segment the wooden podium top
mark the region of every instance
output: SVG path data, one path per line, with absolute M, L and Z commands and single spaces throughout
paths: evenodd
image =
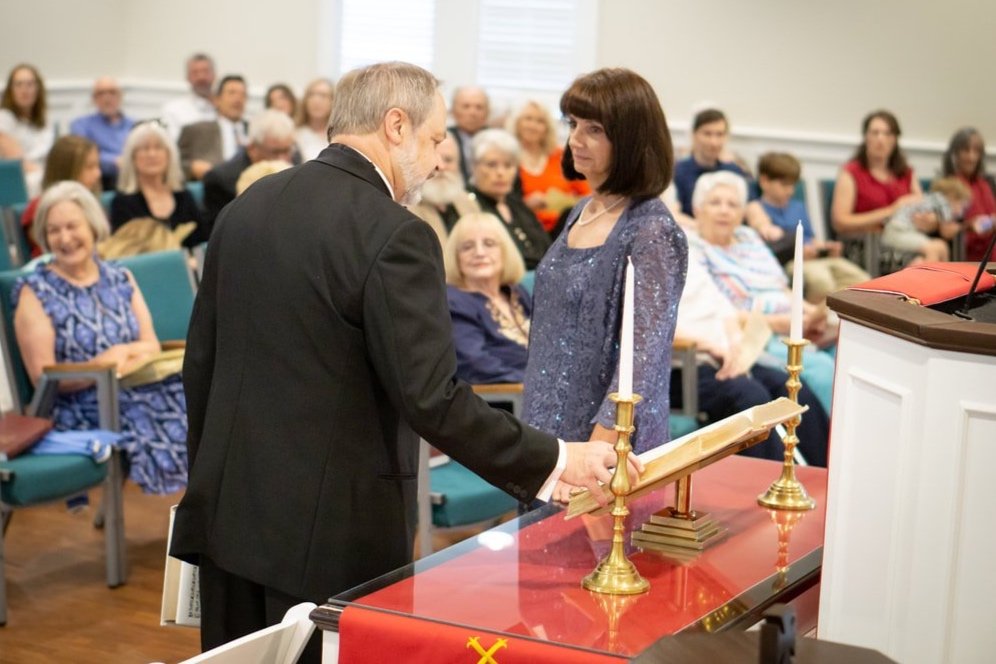
M 828 306 L 842 318 L 908 341 L 932 348 L 976 354 L 996 356 L 996 324 L 972 321 L 905 301 L 896 295 L 845 289 L 829 295 L 827 299 Z M 995 264 L 990 264 L 991 271 Z

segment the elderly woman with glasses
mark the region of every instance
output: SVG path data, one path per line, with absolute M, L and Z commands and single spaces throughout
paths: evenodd
M 520 253 L 528 270 L 535 270 L 550 244 L 550 240 L 534 213 L 513 190 L 520 156 L 519 144 L 511 134 L 501 129 L 489 129 L 478 132 L 472 140 L 473 164 L 472 191 L 482 211 L 494 214 L 503 222 Z
M 445 246 L 444 255 L 449 307 L 453 324 L 454 343 L 458 360 L 457 377 L 472 384 L 504 383 L 522 382 L 527 360 L 531 309 L 531 297 L 519 283 L 525 272 L 523 260 L 501 221 L 490 213 L 473 213 L 461 217 L 453 227 Z

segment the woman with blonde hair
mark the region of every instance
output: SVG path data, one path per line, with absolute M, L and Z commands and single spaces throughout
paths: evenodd
M 329 143 L 327 131 L 334 98 L 334 84 L 327 78 L 318 78 L 309 83 L 297 108 L 295 141 L 302 160 L 309 160 L 317 157 L 319 153 L 327 147 Z
M 546 231 L 555 237 L 558 230 L 558 224 L 565 211 L 569 211 L 580 198 L 591 194 L 591 188 L 585 180 L 569 180 L 564 176 L 561 166 L 563 150 L 558 143 L 556 127 L 550 112 L 540 103 L 532 100 L 526 102 L 511 119 L 509 129 L 519 142 L 522 149 L 519 167 L 519 175 L 523 200 L 531 208 Z
M 491 213 L 473 213 L 461 217 L 453 227 L 445 245 L 444 256 L 449 306 L 453 324 L 453 333 L 458 363 L 457 377 L 473 384 L 522 382 L 526 363 L 532 305 L 530 296 L 519 283 L 525 273 L 524 263 L 504 224 Z
M 185 222 L 194 222 L 198 227 L 183 240 L 184 247 L 193 247 L 205 240 L 200 229 L 201 214 L 193 197 L 184 185 L 178 150 L 165 129 L 157 123 L 143 123 L 136 126 L 129 135 L 122 150 L 122 160 L 118 183 L 118 191 L 111 203 L 111 227 L 115 231 L 132 219 L 154 218 L 172 229 Z
M 118 374 L 128 373 L 160 350 L 149 310 L 133 276 L 126 269 L 97 258 L 94 246 L 110 234 L 106 218 L 95 196 L 78 182 L 61 182 L 50 187 L 41 198 L 34 232 L 36 241 L 54 257 L 14 283 L 12 296 L 15 335 L 30 380 L 37 383 L 44 367 L 59 363 L 107 362 L 117 365 Z M 179 375 L 174 375 L 163 381 L 118 391 L 123 437 L 120 443 L 129 463 L 129 477 L 148 493 L 172 493 L 185 487 L 187 475 L 187 423 L 184 391 Z M 62 383 L 52 416 L 57 430 L 85 430 L 99 427 L 97 392 L 91 381 Z

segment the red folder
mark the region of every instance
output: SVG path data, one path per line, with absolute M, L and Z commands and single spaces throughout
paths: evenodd
M 934 262 L 918 264 L 888 275 L 883 276 L 852 286 L 851 289 L 873 292 L 878 292 L 900 296 L 915 304 L 929 306 L 966 296 L 978 269 L 978 265 L 973 263 Z M 975 292 L 981 293 L 996 287 L 996 277 L 984 271 Z

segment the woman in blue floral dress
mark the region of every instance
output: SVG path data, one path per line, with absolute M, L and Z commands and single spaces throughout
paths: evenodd
M 149 311 L 131 273 L 117 265 L 100 261 L 95 254 L 95 243 L 108 235 L 108 223 L 97 201 L 90 192 L 76 182 L 65 182 L 52 186 L 41 198 L 33 230 L 39 245 L 52 253 L 53 259 L 17 281 L 13 290 L 15 334 L 30 378 L 36 383 L 44 367 L 55 363 L 112 362 L 118 365 L 118 374 L 124 374 L 160 350 Z M 178 375 L 160 382 L 119 391 L 123 439 L 120 444 L 128 461 L 130 478 L 147 493 L 170 494 L 186 487 L 187 468 L 186 447 L 187 420 L 183 387 Z M 53 415 L 57 429 L 89 429 L 98 427 L 98 406 L 95 388 L 86 380 L 61 384 Z

